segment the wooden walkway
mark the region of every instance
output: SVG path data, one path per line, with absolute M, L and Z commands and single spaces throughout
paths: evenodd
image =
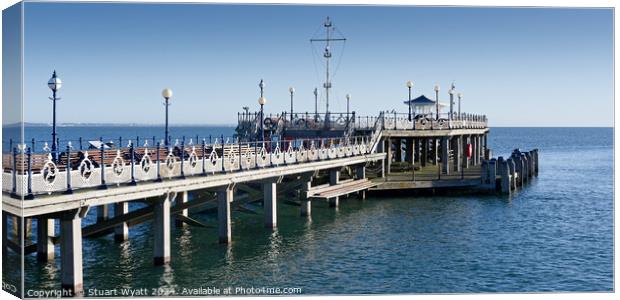
M 370 190 L 417 189 L 438 188 L 448 188 L 453 187 L 455 188 L 476 186 L 480 184 L 481 180 L 481 169 L 480 165 L 470 167 L 463 169 L 463 172 L 459 172 L 453 171 L 453 165 L 450 163 L 450 174 L 439 174 L 440 166 L 429 164 L 413 172 L 411 170 L 388 173 L 385 178 L 375 178 L 371 181 L 378 184 Z

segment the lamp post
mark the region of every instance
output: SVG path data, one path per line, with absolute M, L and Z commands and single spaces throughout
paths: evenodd
M 436 120 L 440 119 L 439 118 L 439 101 L 438 94 L 439 96 L 440 87 L 437 83 L 434 88 L 434 90 L 436 94 Z
M 349 117 L 350 111 L 350 104 L 351 94 L 347 93 L 346 95 L 347 105 L 347 118 L 351 118 Z
M 463 96 L 463 93 L 458 93 L 458 108 L 459 118 L 461 115 L 461 100 Z
M 56 92 L 60 89 L 62 85 L 62 81 L 57 76 L 54 69 L 52 76 L 48 82 L 48 86 L 52 91 L 52 97 L 49 98 L 53 103 L 52 138 L 52 150 L 53 156 L 56 161 L 57 158 L 57 145 L 56 122 L 56 101 L 61 99 L 56 97 Z
M 313 92 L 315 100 L 315 122 L 318 118 L 318 88 L 315 87 L 314 91 Z
M 290 120 L 292 123 L 293 119 L 293 99 L 295 91 L 294 87 L 289 87 L 290 96 L 291 100 L 290 115 Z
M 260 106 L 260 123 L 261 139 L 261 143 L 262 141 L 264 146 L 264 119 L 263 110 L 265 103 L 266 105 L 267 100 L 263 95 L 264 86 L 264 82 L 261 78 L 261 80 L 259 84 L 260 92 L 260 96 L 258 100 L 258 102 Z
M 413 85 L 413 83 L 410 79 L 406 84 L 408 88 L 408 98 L 409 102 L 408 103 L 409 114 L 408 118 L 410 122 L 412 120 L 412 116 L 411 97 L 411 92 Z
M 449 91 L 450 99 L 450 114 L 449 119 L 451 120 L 453 117 L 453 105 L 454 103 L 453 98 L 455 91 L 455 87 L 453 82 Z
M 173 94 L 171 89 L 167 88 L 166 88 L 162 90 L 162 96 L 165 100 L 164 104 L 165 108 L 165 136 L 164 145 L 167 146 L 169 145 L 169 128 L 168 123 L 169 125 L 169 121 L 168 114 L 169 116 L 168 108 L 170 105 L 170 98 L 171 98 Z

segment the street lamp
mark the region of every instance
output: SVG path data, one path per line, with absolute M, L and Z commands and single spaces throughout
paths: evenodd
M 412 120 L 412 116 L 411 97 L 411 92 L 413 85 L 413 83 L 410 79 L 406 84 L 408 88 L 408 92 L 409 98 L 408 96 L 409 101 L 408 105 L 409 111 L 409 116 L 408 118 L 410 122 Z
M 264 82 L 261 78 L 261 80 L 259 84 L 260 92 L 260 96 L 258 100 L 258 102 L 260 106 L 260 122 L 261 140 L 264 146 L 264 119 L 263 110 L 265 103 L 266 105 L 267 100 L 263 95 L 264 86 L 265 86 Z
M 171 98 L 173 94 L 171 89 L 167 88 L 166 88 L 162 90 L 162 96 L 165 100 L 164 104 L 165 108 L 165 138 L 164 145 L 167 146 L 169 145 L 169 131 L 168 122 L 169 124 L 168 117 L 168 108 L 170 105 L 170 98 Z
M 347 106 L 347 118 L 351 118 L 349 117 L 350 111 L 350 102 L 351 94 L 347 93 L 349 94 L 346 94 Z
M 453 82 L 449 91 L 450 99 L 450 114 L 449 118 L 451 121 L 453 114 L 453 105 L 454 103 L 453 98 L 455 91 L 455 86 Z
M 461 115 L 461 100 L 463 96 L 463 93 L 458 93 L 458 108 L 459 118 Z
M 290 119 L 291 123 L 293 119 L 293 98 L 295 91 L 294 87 L 289 87 L 290 96 L 291 100 Z
M 52 97 L 48 98 L 53 101 L 53 115 L 52 126 L 53 124 L 52 131 L 52 149 L 53 157 L 57 160 L 57 145 L 56 122 L 56 101 L 61 99 L 56 97 L 57 91 L 61 88 L 62 84 L 61 79 L 57 77 L 55 70 L 54 69 L 52 76 L 48 82 L 48 86 L 52 91 Z
M 439 96 L 440 87 L 437 83 L 434 88 L 434 90 L 436 94 L 436 120 L 440 119 L 439 118 L 439 101 L 438 94 Z

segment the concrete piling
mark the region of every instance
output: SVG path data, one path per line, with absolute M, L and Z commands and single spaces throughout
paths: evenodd
M 442 173 L 447 175 L 450 174 L 449 161 L 449 153 L 450 149 L 449 145 L 450 141 L 448 137 L 443 137 L 441 140 L 441 149 Z
M 265 222 L 265 227 L 273 229 L 277 227 L 277 179 L 269 179 L 263 183 L 263 202 Z
M 337 185 L 339 182 L 340 173 L 340 169 L 338 168 L 336 169 L 331 169 L 329 172 L 329 184 L 332 185 Z M 333 197 L 329 199 L 329 206 L 332 207 L 336 207 L 336 209 L 339 205 L 339 197 Z
M 154 205 L 153 233 L 154 241 L 154 255 L 153 260 L 155 265 L 163 265 L 170 262 L 170 216 L 171 196 L 168 192 L 163 198 L 157 199 Z
M 121 223 L 115 227 L 115 241 L 119 242 L 123 242 L 127 240 L 128 238 L 128 226 L 127 222 L 123 222 Z M 115 217 L 119 217 L 128 213 L 129 211 L 128 206 L 129 202 L 122 202 L 114 204 L 114 215 Z
M 81 217 L 78 210 L 71 210 L 63 213 L 60 220 L 60 234 L 61 240 L 60 244 L 61 260 L 61 287 L 74 295 L 79 296 L 83 294 L 83 279 L 82 256 L 82 240 Z
M 230 204 L 233 200 L 233 187 L 225 187 L 217 190 L 218 210 L 218 228 L 219 242 L 227 244 L 231 242 L 231 213 Z
M 49 261 L 54 259 L 54 242 L 53 240 L 55 232 L 55 220 L 52 218 L 48 218 L 44 216 L 37 217 L 37 257 L 38 261 L 44 262 Z
M 311 216 L 311 202 L 309 198 L 308 197 L 308 191 L 311 189 L 312 185 L 312 176 L 313 175 L 310 174 L 303 176 L 302 174 L 301 179 L 302 183 L 299 195 L 300 197 L 300 207 L 301 205 L 300 213 L 302 217 L 307 217 Z
M 103 205 L 97 206 L 97 222 L 101 222 L 107 220 L 109 217 L 109 206 L 105 204 Z
M 366 177 L 366 168 L 364 164 L 363 164 L 356 166 L 356 179 L 358 180 L 365 179 Z M 366 198 L 366 191 L 364 190 L 358 192 L 358 198 L 362 200 Z
M 189 195 L 188 191 L 185 191 L 181 193 L 181 197 L 180 197 L 176 199 L 176 204 L 174 205 L 181 205 L 188 202 Z M 181 221 L 182 220 L 175 219 L 175 223 L 176 227 L 181 227 L 186 226 L 186 223 Z M 188 209 L 182 209 L 179 215 L 186 217 L 188 217 L 189 213 Z

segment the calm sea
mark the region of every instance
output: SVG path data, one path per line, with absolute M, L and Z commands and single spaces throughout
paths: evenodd
M 183 288 L 272 287 L 300 287 L 305 294 L 449 293 L 490 292 L 613 291 L 613 128 L 492 128 L 489 139 L 494 155 L 508 155 L 513 148 L 540 148 L 540 175 L 530 185 L 510 196 L 463 194 L 444 196 L 369 197 L 366 201 L 343 199 L 338 210 L 330 209 L 323 201 L 313 204 L 312 221 L 299 217 L 299 208 L 279 202 L 278 229 L 272 232 L 263 228 L 262 208 L 256 207 L 259 215 L 233 211 L 233 244 L 218 245 L 216 228 L 189 227 L 173 230 L 172 261 L 168 267 L 153 267 L 152 262 L 152 240 L 149 222 L 130 228 L 130 240 L 122 244 L 115 243 L 112 236 L 84 240 L 84 289 L 145 288 L 167 287 L 180 294 Z M 59 249 L 56 259 L 48 264 L 37 263 L 34 255 L 25 257 L 26 289 L 60 288 Z M 105 136 L 151 136 L 161 128 L 63 128 L 65 136 L 105 132 Z M 232 134 L 232 128 L 194 128 L 177 128 L 176 135 L 207 135 Z M 194 218 L 215 226 L 216 216 L 211 214 L 193 214 Z M 5 270 L 20 266 L 5 259 Z M 95 209 L 91 211 L 84 223 L 93 223 Z M 8 260 L 17 261 L 18 257 L 10 252 Z M 44 128 L 41 134 L 43 139 L 50 129 Z

